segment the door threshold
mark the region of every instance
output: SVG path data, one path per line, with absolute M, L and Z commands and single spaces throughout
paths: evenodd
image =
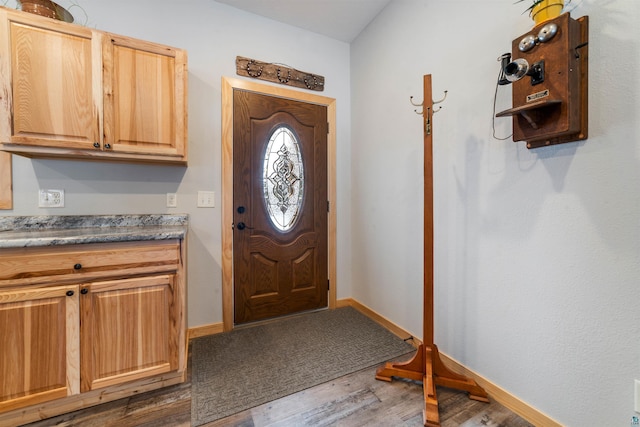
M 276 322 L 282 320 L 298 317 L 318 312 L 329 310 L 329 306 L 325 307 L 293 313 L 276 317 L 238 324 L 233 324 L 233 329 L 242 329 L 249 328 L 255 326 L 267 324 Z

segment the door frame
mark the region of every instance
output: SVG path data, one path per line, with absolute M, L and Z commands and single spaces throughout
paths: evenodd
M 337 245 L 336 226 L 337 215 L 336 198 L 336 99 L 290 89 L 258 83 L 251 81 L 222 76 L 222 83 L 222 186 L 222 295 L 223 331 L 231 331 L 234 325 L 233 274 L 233 114 L 233 93 L 234 89 L 244 90 L 266 95 L 326 106 L 329 129 L 327 137 L 327 186 L 330 209 L 328 213 L 328 273 L 330 284 L 328 302 L 330 310 L 337 307 L 337 275 L 336 266 L 337 260 L 336 249 Z

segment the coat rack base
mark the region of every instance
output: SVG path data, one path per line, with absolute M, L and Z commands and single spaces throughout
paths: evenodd
M 389 362 L 377 370 L 375 378 L 384 381 L 391 382 L 393 377 L 404 378 L 423 382 L 425 406 L 423 417 L 425 426 L 440 426 L 436 386 L 438 385 L 467 392 L 470 399 L 488 403 L 489 401 L 487 393 L 474 380 L 451 371 L 443 363 L 436 345 L 421 344 L 413 358 L 407 362 L 395 363 Z

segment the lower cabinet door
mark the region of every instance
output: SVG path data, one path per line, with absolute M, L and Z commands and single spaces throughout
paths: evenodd
M 46 288 L 6 291 L 0 291 L 0 413 L 79 393 L 80 385 L 79 374 L 79 344 L 78 323 L 79 309 L 78 286 L 55 286 Z
M 174 297 L 175 275 L 159 275 L 148 277 L 142 277 L 92 283 L 81 286 L 81 321 L 80 325 L 81 347 L 81 391 L 83 392 L 163 373 L 178 369 L 178 332 L 177 305 Z

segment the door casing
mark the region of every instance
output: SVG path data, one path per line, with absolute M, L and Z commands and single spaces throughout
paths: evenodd
M 329 131 L 327 140 L 328 158 L 327 183 L 330 208 L 328 218 L 328 262 L 330 286 L 329 293 L 329 309 L 335 308 L 337 304 L 336 239 L 336 146 L 336 103 L 335 99 L 295 90 L 275 86 L 267 85 L 245 80 L 222 76 L 222 224 L 222 273 L 223 331 L 232 330 L 234 325 L 233 274 L 233 232 L 232 228 L 233 218 L 233 90 L 238 89 L 305 102 L 327 106 L 327 119 L 329 123 Z

